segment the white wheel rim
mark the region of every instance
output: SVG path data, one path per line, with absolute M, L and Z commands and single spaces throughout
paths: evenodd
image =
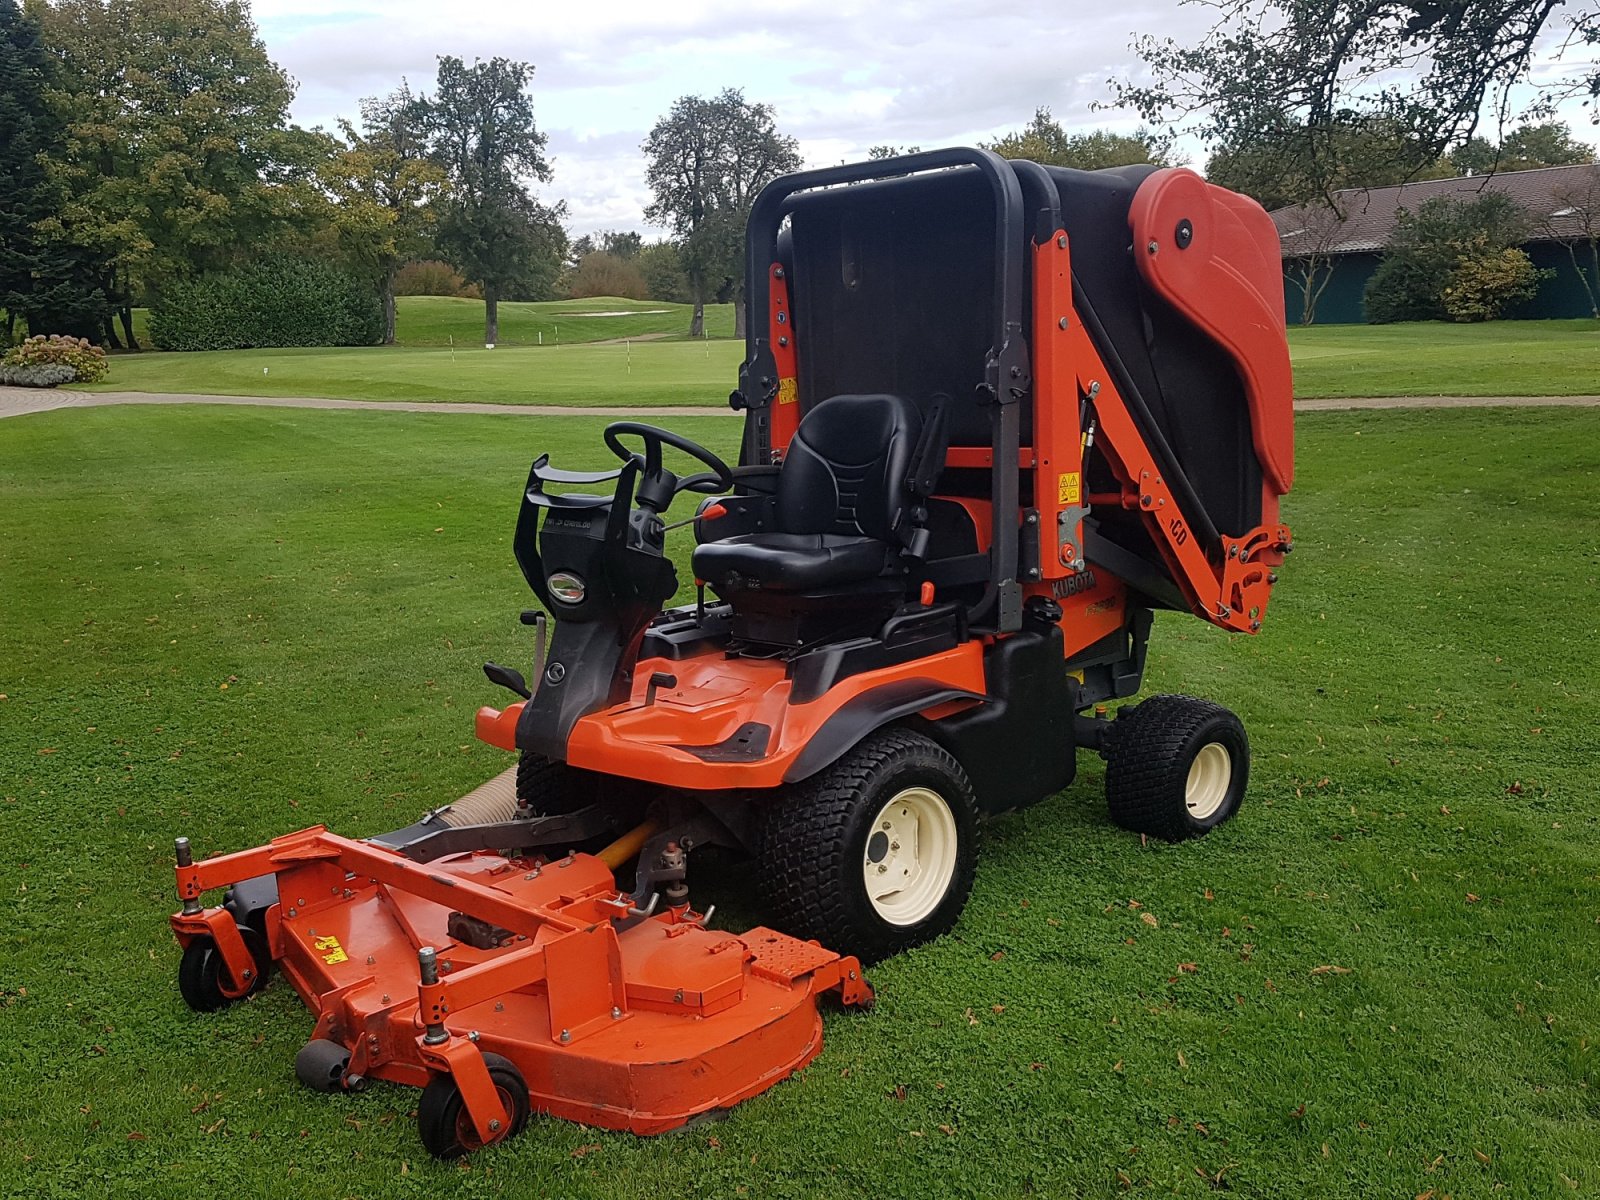
M 1190 817 L 1203 822 L 1214 816 L 1226 801 L 1230 789 L 1233 772 L 1232 757 L 1222 743 L 1212 742 L 1202 747 L 1191 764 L 1186 783 L 1186 804 Z
M 945 898 L 955 873 L 959 838 L 954 816 L 947 802 L 935 792 L 922 786 L 899 791 L 878 813 L 869 827 L 862 863 L 866 893 L 876 913 L 890 925 L 912 926 L 930 916 Z

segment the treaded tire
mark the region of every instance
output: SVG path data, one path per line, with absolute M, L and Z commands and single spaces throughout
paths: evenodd
M 800 938 L 814 938 L 830 949 L 871 963 L 936 938 L 952 929 L 965 904 L 974 880 L 980 839 L 978 811 L 970 782 L 956 759 L 930 739 L 904 729 L 875 732 L 829 767 L 764 803 L 760 817 L 759 860 L 761 889 L 775 927 Z M 954 863 L 948 882 L 928 913 L 910 924 L 897 924 L 885 918 L 868 895 L 865 871 L 874 822 L 890 801 L 912 787 L 936 793 L 953 819 Z
M 1110 818 L 1122 828 L 1173 842 L 1201 836 L 1230 818 L 1240 806 L 1248 781 L 1250 753 L 1244 727 L 1234 713 L 1213 702 L 1182 695 L 1157 695 L 1122 711 L 1106 730 L 1103 753 L 1107 761 L 1106 794 Z M 1226 755 L 1226 782 L 1218 783 L 1215 769 L 1207 786 L 1205 767 L 1217 768 L 1222 761 L 1213 745 Z M 1200 788 L 1191 796 L 1190 775 L 1203 751 L 1208 757 L 1199 770 Z
M 516 780 L 517 799 L 527 802 L 539 815 L 560 815 L 576 811 L 595 803 L 604 802 L 630 806 L 623 811 L 632 813 L 633 807 L 641 804 L 643 797 L 642 785 L 637 781 L 572 767 L 564 762 L 552 760 L 525 750 L 519 757 Z
M 436 1158 L 451 1159 L 481 1148 L 484 1144 L 495 1144 L 516 1135 L 525 1127 L 531 1113 L 527 1085 L 519 1069 L 503 1056 L 484 1052 L 483 1059 L 503 1105 L 510 1115 L 510 1124 L 488 1143 L 481 1142 L 466 1110 L 463 1097 L 453 1078 L 448 1075 L 435 1075 L 424 1088 L 418 1106 L 418 1128 L 425 1148 Z

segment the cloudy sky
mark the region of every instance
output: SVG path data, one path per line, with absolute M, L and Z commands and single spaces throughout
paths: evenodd
M 1068 128 L 1134 128 L 1130 115 L 1091 109 L 1108 95 L 1106 80 L 1138 69 L 1128 46 L 1135 33 L 1150 32 L 1192 43 L 1210 26 L 1207 9 L 1170 0 L 1133 0 L 1089 5 L 1033 0 L 810 0 L 767 7 L 740 0 L 602 0 L 592 6 L 541 0 L 254 0 L 254 15 L 271 56 L 299 82 L 293 117 L 308 126 L 355 114 L 358 98 L 391 91 L 405 76 L 417 90 L 432 90 L 436 56 L 509 57 L 536 64 L 533 93 L 537 122 L 549 135 L 555 175 L 540 197 L 566 201 L 573 234 L 604 228 L 651 230 L 642 218 L 649 197 L 638 143 L 676 97 L 742 86 L 748 98 L 775 105 L 781 130 L 798 138 L 808 166 L 858 159 L 873 144 L 965 145 L 1022 126 L 1042 103 Z

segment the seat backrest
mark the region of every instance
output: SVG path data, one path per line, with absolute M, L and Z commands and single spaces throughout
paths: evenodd
M 807 411 L 788 447 L 779 476 L 776 504 L 777 529 L 783 533 L 855 535 L 893 541 L 901 515 L 911 500 L 907 482 L 923 421 L 914 403 L 902 397 L 888 394 L 835 395 Z

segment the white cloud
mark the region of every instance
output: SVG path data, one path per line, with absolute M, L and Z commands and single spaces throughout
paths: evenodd
M 649 197 L 638 143 L 678 96 L 741 86 L 749 98 L 775 105 L 781 129 L 797 137 L 810 166 L 859 158 L 872 144 L 962 145 L 1020 127 L 1042 103 L 1070 128 L 1133 127 L 1129 115 L 1091 109 L 1110 94 L 1106 81 L 1138 70 L 1129 42 L 1144 31 L 1192 42 L 1210 26 L 1210 9 L 1173 0 L 1134 0 L 1087 13 L 1080 5 L 1019 0 L 956 3 L 952 0 L 818 0 L 774 14 L 742 0 L 613 0 L 593 5 L 510 4 L 503 0 L 457 0 L 444 6 L 422 0 L 349 0 L 330 9 L 325 0 L 255 0 L 254 13 L 270 54 L 300 82 L 293 117 L 306 125 L 354 115 L 359 97 L 390 91 L 406 76 L 416 90 L 431 88 L 439 53 L 471 59 L 499 55 L 535 63 L 535 116 L 549 136 L 556 174 L 540 197 L 567 202 L 573 234 L 608 228 L 651 230 L 642 217 Z

